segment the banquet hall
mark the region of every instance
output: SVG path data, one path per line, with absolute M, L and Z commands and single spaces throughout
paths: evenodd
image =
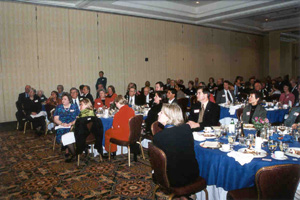
M 204 188 L 173 197 L 187 199 L 207 199 L 207 190 L 209 199 L 235 199 L 234 192 L 247 188 L 256 188 L 255 195 L 262 195 L 257 180 L 261 170 L 270 167 L 287 165 L 298 169 L 300 162 L 299 124 L 300 63 L 299 58 L 300 0 L 278 1 L 205 1 L 187 0 L 145 1 L 43 0 L 0 1 L 0 98 L 0 127 L 1 174 L 0 193 L 4 198 L 17 199 L 30 198 L 77 199 L 81 198 L 102 199 L 167 199 L 169 194 L 160 187 L 156 192 L 157 181 L 152 157 L 154 131 L 167 128 L 151 126 L 160 123 L 157 115 L 165 103 L 174 102 L 180 106 L 184 122 L 191 126 L 195 156 Z M 67 162 L 68 148 L 57 140 L 57 128 L 68 123 L 71 131 L 80 115 L 83 98 L 88 99 L 94 110 L 91 116 L 96 118 L 102 138 L 99 144 L 91 145 L 84 149 L 84 153 L 68 157 L 73 162 Z M 134 118 L 139 125 L 126 131 L 130 133 L 136 131 L 139 137 L 134 141 L 134 145 L 114 140 L 107 138 L 115 123 L 114 118 L 124 105 L 135 111 L 135 116 L 143 115 L 142 120 Z M 239 162 L 236 153 L 242 153 L 239 149 L 245 149 L 239 138 L 249 141 L 252 136 L 251 145 L 260 150 L 260 156 L 251 155 Z M 70 105 L 77 115 L 72 117 L 72 121 L 65 122 L 57 108 Z M 298 177 L 286 190 L 292 193 L 293 199 L 300 199 L 299 177 L 297 173 L 291 178 Z M 251 120 L 258 106 L 268 125 L 256 126 L 259 122 Z M 249 115 L 244 125 L 254 123 L 241 137 L 243 126 L 241 122 L 244 115 Z M 217 119 L 211 125 L 207 117 L 207 104 Z M 108 151 L 113 142 L 119 144 L 114 154 Z M 270 139 L 276 143 L 275 153 L 270 150 Z M 224 143 L 230 143 L 230 151 L 222 152 Z M 255 147 L 255 138 L 262 138 L 261 147 Z M 234 132 L 236 141 L 231 144 L 228 138 Z M 285 154 L 280 158 L 275 157 L 276 152 Z M 103 152 L 96 150 L 102 142 Z M 202 95 L 207 95 L 208 104 L 203 100 Z M 156 112 L 154 116 L 149 117 L 151 109 Z M 211 139 L 205 132 L 213 132 Z M 25 97 L 20 100 L 21 93 Z M 194 129 L 195 124 L 200 128 Z

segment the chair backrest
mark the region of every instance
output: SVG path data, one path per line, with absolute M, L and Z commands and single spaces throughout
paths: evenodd
M 243 113 L 244 108 L 239 108 L 238 110 L 237 108 L 236 114 L 239 121 L 241 121 L 241 117 Z
M 178 104 L 181 108 L 183 112 L 186 112 L 189 100 L 188 98 L 181 98 L 176 100 L 178 101 L 177 102 Z
M 256 186 L 258 190 L 259 199 L 293 199 L 299 182 L 300 174 L 300 165 L 294 164 L 286 164 L 284 165 L 278 165 L 266 167 L 261 168 L 256 174 Z
M 134 143 L 139 140 L 139 139 L 141 136 L 142 125 L 143 119 L 143 115 L 137 115 L 135 116 L 130 118 L 129 121 L 129 130 L 130 128 L 129 142 L 130 144 Z
M 196 104 L 197 100 L 197 96 L 195 95 L 194 95 L 190 97 L 191 105 L 192 105 Z
M 160 149 L 153 144 L 154 143 L 149 142 L 148 145 L 149 160 L 150 160 L 152 170 L 154 170 L 153 178 L 156 184 L 160 185 L 161 186 L 165 189 L 168 189 L 170 186 L 169 181 L 167 175 L 167 159 L 165 153 Z
M 153 124 L 152 122 L 151 129 L 153 136 L 157 133 L 161 131 L 162 130 L 164 130 L 159 126 L 159 122 L 157 121 L 156 120 Z

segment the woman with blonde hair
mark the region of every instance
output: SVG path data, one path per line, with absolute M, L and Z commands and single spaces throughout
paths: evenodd
M 168 178 L 172 187 L 179 187 L 184 186 L 194 181 L 199 175 L 199 170 L 197 161 L 195 157 L 194 146 L 194 141 L 192 131 L 189 125 L 184 123 L 181 108 L 176 104 L 163 104 L 162 110 L 159 114 L 158 121 L 165 126 L 163 130 L 154 135 L 153 140 L 154 145 L 163 150 L 166 155 L 167 159 L 167 172 Z
M 86 144 L 86 138 L 91 134 L 93 134 L 95 138 L 95 149 L 97 149 L 98 153 L 102 155 L 102 148 L 103 128 L 102 121 L 98 118 L 95 115 L 91 101 L 87 98 L 83 98 L 80 102 L 80 113 L 77 118 L 75 124 L 75 125 L 72 131 L 74 131 L 76 146 L 76 153 L 75 151 L 74 144 L 72 144 L 68 145 L 68 149 L 70 150 L 71 155 L 66 160 L 66 162 L 71 162 L 73 159 L 75 155 L 80 155 L 84 150 L 87 156 L 88 151 L 88 147 Z

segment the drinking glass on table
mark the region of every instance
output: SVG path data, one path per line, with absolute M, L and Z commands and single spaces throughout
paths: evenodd
M 285 152 L 288 150 L 289 146 L 290 145 L 286 142 L 283 142 L 282 147 L 282 151 Z
M 233 147 L 234 142 L 235 144 L 236 139 L 236 135 L 232 133 L 229 133 L 228 136 L 228 142 L 230 145 L 231 150 Z
M 274 154 L 275 151 L 277 147 L 277 142 L 273 140 L 269 140 L 268 145 L 268 147 L 272 154 Z

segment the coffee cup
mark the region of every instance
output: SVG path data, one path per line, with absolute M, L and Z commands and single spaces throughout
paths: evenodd
M 204 132 L 211 132 L 212 131 L 211 127 L 205 127 L 204 130 Z
M 229 151 L 230 149 L 230 145 L 228 144 L 224 144 L 223 143 L 222 148 L 224 151 Z
M 281 151 L 275 151 L 275 158 L 278 158 L 279 159 L 284 157 L 284 153 Z

